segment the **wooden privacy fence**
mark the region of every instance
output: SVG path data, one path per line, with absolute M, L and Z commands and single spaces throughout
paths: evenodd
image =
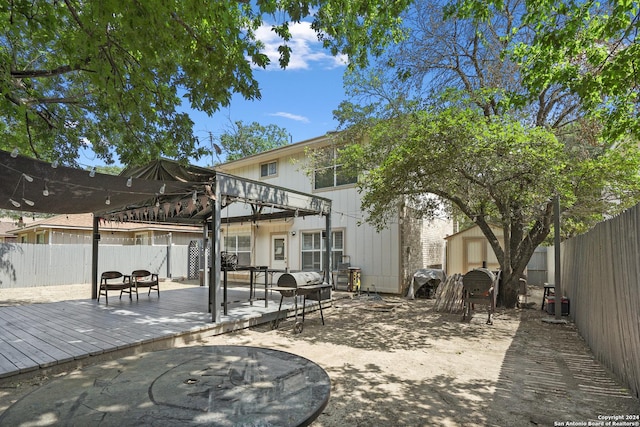
M 92 246 L 87 244 L 67 244 L 57 245 L 6 243 L 0 243 L 0 293 L 2 288 L 16 288 L 57 285 L 91 283 Z M 98 271 L 116 270 L 127 274 L 136 269 L 145 269 L 158 274 L 162 277 L 186 277 L 188 270 L 188 247 L 183 245 L 162 246 L 140 245 L 100 245 L 98 259 Z
M 597 358 L 625 381 L 636 396 L 640 395 L 640 204 L 622 214 L 598 225 L 588 233 L 571 239 L 561 245 L 562 257 L 562 288 L 571 301 L 571 315 L 577 327 Z

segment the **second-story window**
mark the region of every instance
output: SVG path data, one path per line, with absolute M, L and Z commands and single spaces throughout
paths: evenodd
M 357 183 L 357 172 L 344 168 L 343 165 L 337 163 L 338 154 L 336 147 L 329 147 L 323 155 L 325 167 L 318 167 L 314 172 L 314 189 L 323 189 Z
M 262 178 L 269 177 L 277 175 L 277 161 L 271 161 L 273 162 L 264 163 L 260 165 L 260 177 Z

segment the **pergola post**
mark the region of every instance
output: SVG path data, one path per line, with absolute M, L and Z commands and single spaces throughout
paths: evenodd
M 325 216 L 325 230 L 326 236 L 325 245 L 326 243 L 325 252 L 325 258 L 323 267 L 325 271 L 325 282 L 332 285 L 332 278 L 331 272 L 332 264 L 332 244 L 331 221 L 331 208 Z
M 207 249 L 209 240 L 208 238 L 209 232 L 208 227 L 208 223 L 204 221 L 203 226 L 203 232 L 200 259 L 200 265 L 202 268 L 202 281 L 201 286 L 206 286 L 210 284 L 209 276 L 207 273 L 209 270 L 209 261 L 207 255 Z
M 215 198 L 213 201 L 210 230 L 210 236 L 212 248 L 212 263 L 209 276 L 209 296 L 210 310 L 212 314 L 212 322 L 217 323 L 221 322 L 221 314 L 219 308 L 219 301 L 221 301 L 221 285 L 220 281 L 221 275 L 220 237 L 221 215 L 221 197 L 219 184 L 216 179 L 215 190 Z
M 92 299 L 97 299 L 98 295 L 98 252 L 100 236 L 99 231 L 99 217 L 94 214 L 93 217 L 92 247 L 92 289 L 91 291 Z

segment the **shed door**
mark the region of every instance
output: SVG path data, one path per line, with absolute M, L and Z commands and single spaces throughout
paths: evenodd
M 499 269 L 499 263 L 488 241 L 484 238 L 466 238 L 463 240 L 464 248 L 464 271 L 467 272 L 476 268 L 481 268 L 486 261 L 486 267 L 491 270 L 495 270 Z

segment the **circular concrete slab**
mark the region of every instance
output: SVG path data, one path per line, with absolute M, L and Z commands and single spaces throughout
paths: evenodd
M 80 426 L 98 425 L 105 426 L 145 425 L 162 426 L 188 425 L 245 426 L 290 426 L 307 425 L 319 415 L 329 401 L 330 381 L 326 372 L 312 361 L 293 354 L 264 348 L 241 346 L 204 346 L 180 348 L 148 353 L 90 367 L 71 373 L 37 389 L 8 408 L 0 417 L 0 425 L 57 425 Z

